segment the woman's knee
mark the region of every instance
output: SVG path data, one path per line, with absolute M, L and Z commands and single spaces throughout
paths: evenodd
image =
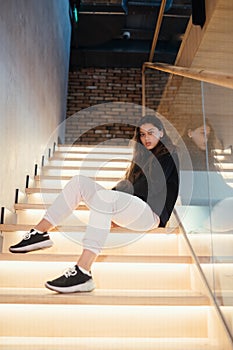
M 84 188 L 86 185 L 88 188 L 89 181 L 88 183 L 89 179 L 89 178 L 83 175 L 77 174 L 79 175 L 74 175 L 69 182 L 74 188 Z
M 98 189 L 93 195 L 90 203 L 91 205 L 91 209 L 95 210 L 97 212 L 109 214 L 113 212 L 114 202 L 114 193 L 112 194 L 113 191 L 112 191 L 105 189 Z

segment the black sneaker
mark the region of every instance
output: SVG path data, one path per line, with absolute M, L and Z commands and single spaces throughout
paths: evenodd
M 92 291 L 95 287 L 95 285 L 91 275 L 88 275 L 82 272 L 76 264 L 74 267 L 70 268 L 60 277 L 51 281 L 46 282 L 45 285 L 48 289 L 61 293 L 87 292 L 88 292 Z
M 54 244 L 53 243 L 50 239 L 48 232 L 40 233 L 35 230 L 33 228 L 31 231 L 26 233 L 23 237 L 22 241 L 21 241 L 17 244 L 10 247 L 9 251 L 13 253 L 26 253 L 32 251 L 46 248 L 50 247 Z

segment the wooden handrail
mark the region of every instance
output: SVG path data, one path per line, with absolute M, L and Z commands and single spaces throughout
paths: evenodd
M 158 63 L 144 62 L 142 69 L 143 75 L 144 73 L 146 68 L 157 70 L 176 75 L 192 79 L 209 83 L 228 88 L 233 89 L 233 75 L 210 71 L 202 69 L 191 68 L 175 66 L 161 63 Z

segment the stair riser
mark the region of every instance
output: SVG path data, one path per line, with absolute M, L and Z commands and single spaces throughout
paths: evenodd
M 39 188 L 52 188 L 63 189 L 68 182 L 70 180 L 61 180 L 45 179 L 36 182 L 36 187 Z M 95 181 L 99 184 L 105 188 L 110 189 L 114 187 L 117 181 L 108 181 L 108 179 L 105 180 L 107 181 Z
M 112 159 L 100 160 L 96 159 L 95 161 L 89 161 L 88 158 L 87 159 L 81 160 L 70 160 L 66 159 L 62 160 L 50 160 L 48 164 L 50 166 L 66 167 L 66 166 L 85 167 L 95 167 L 98 169 L 102 168 L 107 169 L 112 167 L 117 168 L 126 169 L 129 164 L 129 162 L 113 161 L 110 160 Z
M 162 235 L 164 234 L 154 235 L 147 234 L 145 235 L 140 235 L 131 233 L 127 234 L 123 234 L 110 233 L 109 237 L 106 244 L 112 248 L 105 248 L 103 252 L 105 254 L 131 255 L 160 256 L 174 256 L 178 255 L 178 242 L 183 237 L 175 235 Z M 46 253 L 77 254 L 81 253 L 81 243 L 84 233 L 71 232 L 67 233 L 59 232 L 51 232 L 50 237 L 54 243 L 53 247 L 46 250 L 38 251 L 40 253 Z M 8 232 L 4 233 L 3 248 L 3 253 L 7 253 L 9 247 L 19 241 L 22 237 L 23 232 L 16 232 L 13 234 Z
M 226 290 L 233 291 L 233 264 L 219 264 L 211 265 L 213 264 L 209 264 L 207 265 L 202 265 L 202 268 L 211 288 L 217 290 L 222 290 L 222 291 Z
M 125 161 L 130 160 L 132 159 L 132 155 L 131 153 L 129 154 L 126 153 L 121 155 L 116 153 L 111 153 L 113 154 L 107 153 L 90 153 L 92 154 L 84 153 L 85 152 L 81 153 L 61 152 L 56 152 L 54 155 L 53 159 L 60 160 L 64 160 L 75 159 L 80 160 L 80 158 L 83 159 L 93 159 L 91 160 L 99 159 L 112 160 L 110 159 L 119 160 L 117 159 L 121 160 L 123 159 Z
M 227 348 L 219 344 L 216 346 L 213 341 L 211 341 L 207 338 L 192 338 L 188 339 L 177 337 L 179 338 L 128 338 L 117 338 L 110 337 L 102 338 L 98 337 L 91 338 L 79 337 L 70 338 L 34 337 L 1 337 L 2 341 L 0 345 L 0 350 L 65 350 L 89 349 L 94 350 L 117 350 L 121 349 L 126 350 L 156 350 L 154 349 L 164 350 L 227 350 Z
M 233 246 L 233 235 L 229 234 L 219 233 L 221 234 L 189 234 L 188 237 L 197 256 L 213 256 L 217 258 L 220 257 L 228 256 L 230 257 L 232 256 Z
M 233 334 L 233 307 L 231 303 L 231 306 L 221 306 L 220 308 L 226 320 L 230 330 L 231 334 Z
M 27 197 L 27 203 L 36 204 L 49 204 L 53 203 L 53 202 L 59 194 L 60 190 L 58 193 L 38 193 L 28 194 Z
M 57 150 L 57 151 L 65 153 L 70 153 L 71 151 L 73 155 L 75 153 L 78 155 L 83 152 L 85 154 L 89 153 L 90 154 L 99 154 L 99 156 L 102 156 L 102 154 L 107 154 L 116 155 L 116 156 L 120 154 L 131 154 L 132 152 L 132 148 L 128 147 L 113 147 L 111 144 L 111 147 L 102 147 L 98 145 L 99 146 L 76 146 L 60 145 Z
M 45 214 L 45 210 L 34 210 L 27 209 L 29 210 L 17 211 L 17 223 L 20 224 L 29 224 L 34 225 L 38 223 L 44 215 Z M 64 220 L 62 221 L 62 225 L 71 226 L 82 226 L 87 224 L 89 217 L 89 210 L 75 210 L 71 215 Z
M 1 318 L 0 323 L 0 332 L 1 336 L 25 336 L 29 337 L 36 336 L 83 337 L 117 337 L 184 337 L 206 337 L 208 332 L 207 327 L 208 311 L 208 307 L 173 307 L 159 306 L 155 307 L 117 306 L 103 306 L 61 305 L 19 305 L 0 305 Z
M 92 273 L 97 287 L 101 289 L 144 289 L 153 290 L 151 289 L 168 290 L 175 289 L 177 290 L 190 289 L 190 269 L 188 264 L 152 264 L 108 263 L 95 263 L 92 269 Z M 0 264 L 1 269 L 0 274 L 0 287 L 34 288 L 43 288 L 45 282 L 61 275 L 68 267 L 74 265 L 66 262 L 43 262 L 5 261 L 1 261 Z
M 116 178 L 116 180 L 118 180 L 124 176 L 125 172 L 124 170 L 102 170 L 94 169 L 96 170 L 86 169 L 67 169 L 63 168 L 59 169 L 60 168 L 48 169 L 44 168 L 42 174 L 44 175 L 57 176 L 70 176 L 81 175 L 90 177 L 95 178 L 101 177 L 106 178 Z

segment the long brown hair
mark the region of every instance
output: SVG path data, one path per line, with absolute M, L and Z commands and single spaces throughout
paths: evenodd
M 210 128 L 210 132 L 208 138 L 208 144 L 207 142 L 208 151 L 211 152 L 215 147 L 217 140 L 214 130 L 208 118 L 205 119 L 205 123 L 202 118 L 197 118 L 199 117 L 195 118 L 190 118 L 190 119 L 186 126 L 182 137 L 185 142 L 186 143 L 190 143 L 191 145 L 194 143 L 190 139 L 188 135 L 189 130 L 193 131 L 202 126 L 207 126 Z M 195 148 L 198 146 L 194 145 L 193 146 Z
M 135 129 L 133 140 L 134 141 L 133 158 L 131 164 L 126 173 L 125 178 L 132 183 L 139 177 L 143 174 L 145 169 L 148 168 L 149 174 L 151 174 L 151 165 L 155 156 L 158 159 L 165 154 L 170 153 L 175 149 L 175 147 L 172 142 L 170 138 L 167 134 L 163 124 L 157 116 L 153 115 L 146 115 L 139 121 Z M 153 150 L 149 151 L 142 144 L 140 136 L 140 127 L 147 123 L 151 124 L 157 128 L 161 131 L 163 131 L 163 135 L 158 143 Z
M 217 140 L 214 130 L 208 118 L 204 121 L 202 117 L 197 117 L 192 119 L 191 117 L 184 130 L 182 138 L 189 153 L 192 162 L 193 170 L 207 170 L 207 163 L 208 161 L 208 166 L 210 170 L 216 170 L 219 168 L 219 164 L 217 164 L 217 161 L 214 156 L 214 148 L 216 148 Z M 190 130 L 193 131 L 202 126 L 207 126 L 211 129 L 208 137 L 207 148 L 206 150 L 199 149 L 197 145 L 191 139 L 188 134 Z

